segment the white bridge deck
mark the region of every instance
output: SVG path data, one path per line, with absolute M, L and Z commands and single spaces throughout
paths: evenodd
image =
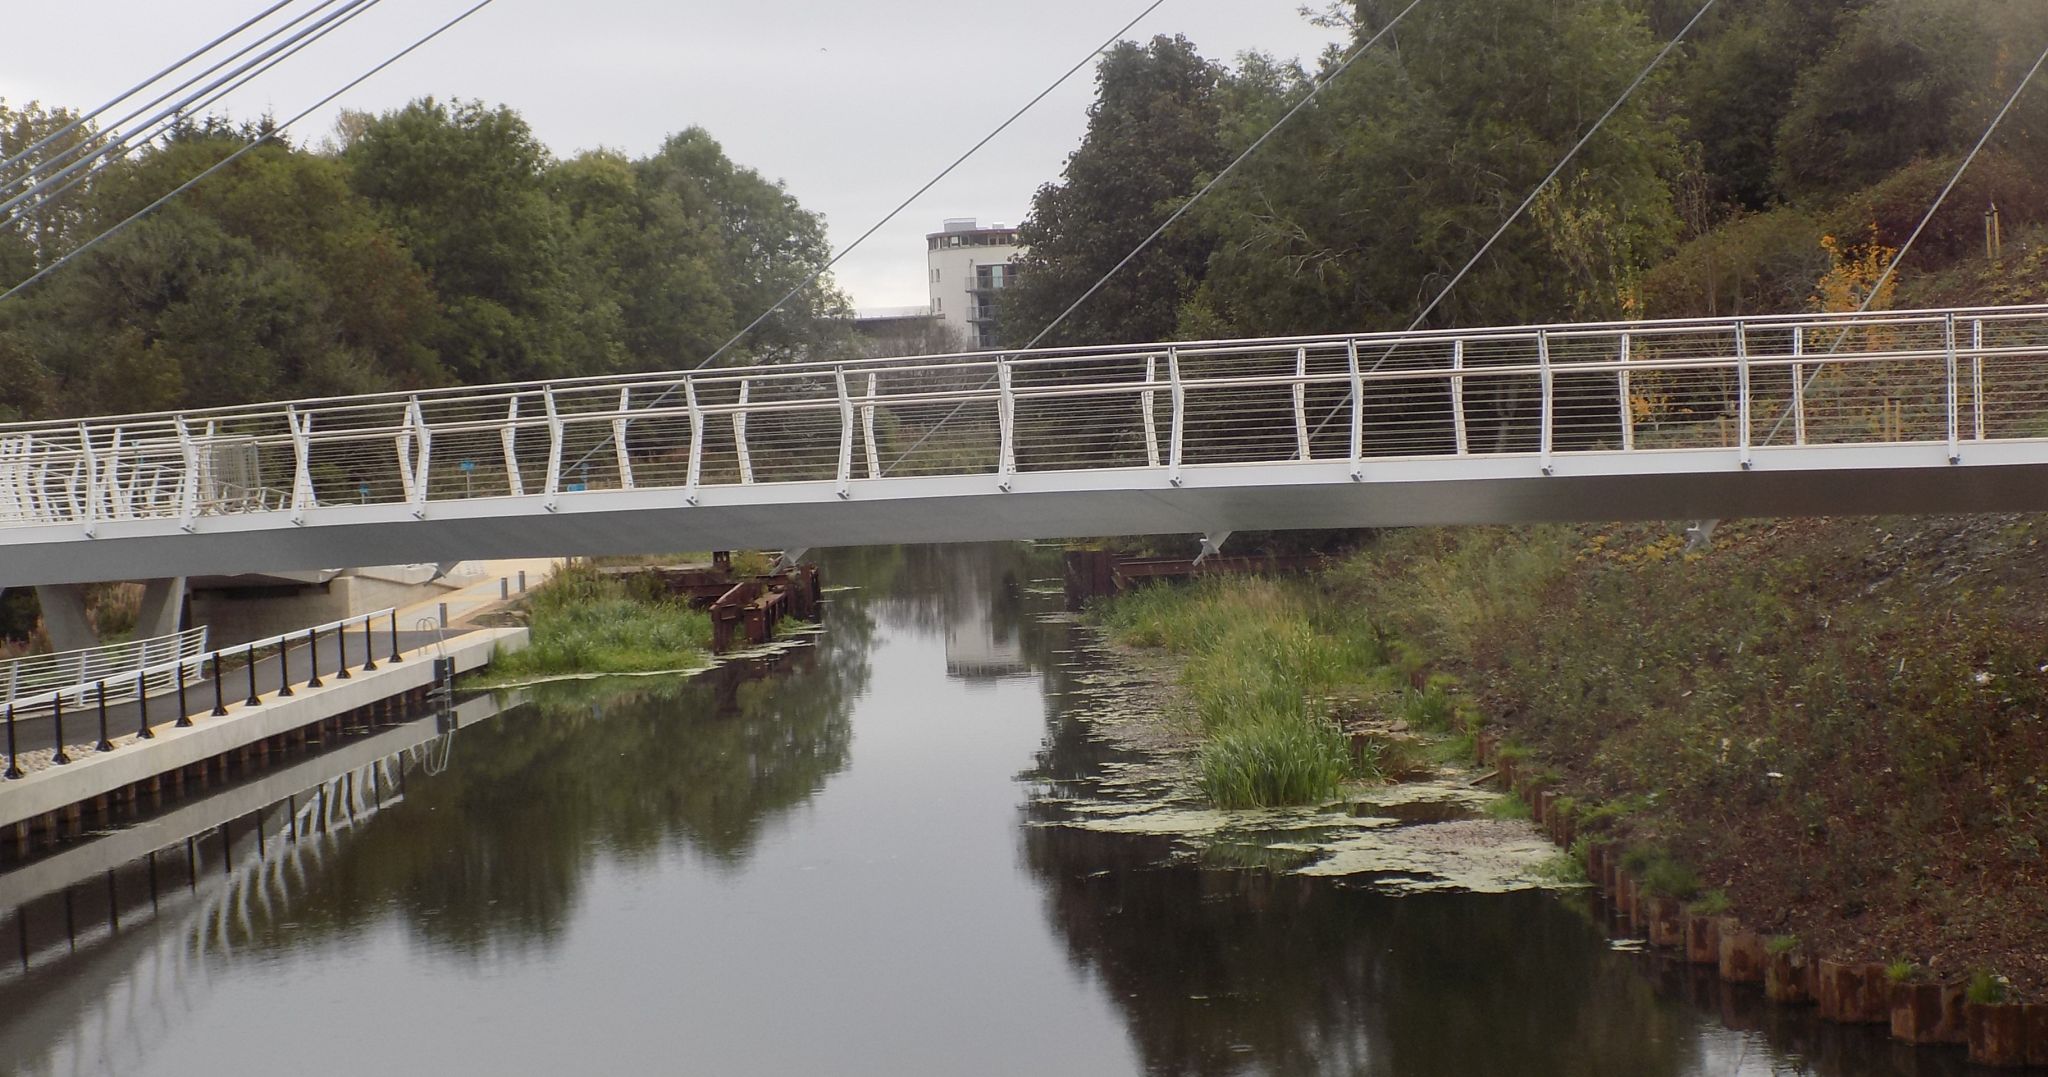
M 2048 306 L 1530 327 L 992 353 L 649 374 L 0 426 L 0 586 L 497 557 L 1485 522 L 2031 510 L 2048 508 Z

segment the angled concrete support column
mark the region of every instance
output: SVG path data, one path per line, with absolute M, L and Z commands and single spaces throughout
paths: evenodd
M 84 584 L 36 586 L 44 625 L 57 651 L 96 647 L 100 643 L 86 609 Z M 144 580 L 144 590 L 133 638 L 145 639 L 179 632 L 186 582 L 184 577 Z
M 138 639 L 152 638 L 176 633 L 180 630 L 186 586 L 185 577 L 153 579 L 146 581 L 134 636 Z
M 84 649 L 97 646 L 98 639 L 86 610 L 84 585 L 76 584 L 39 585 L 35 588 L 45 629 L 50 638 L 53 649 L 60 651 Z

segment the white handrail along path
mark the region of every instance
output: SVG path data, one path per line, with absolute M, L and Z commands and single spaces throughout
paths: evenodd
M 810 545 L 1301 527 L 1832 512 L 1959 511 L 2048 507 L 2048 307 L 1992 308 L 1539 326 L 981 353 L 585 378 L 0 427 L 0 584 L 442 559 L 743 545 Z

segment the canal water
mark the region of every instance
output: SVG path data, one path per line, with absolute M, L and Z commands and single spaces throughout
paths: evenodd
M 411 752 L 406 763 L 335 780 L 313 817 L 300 799 L 250 825 L 76 883 L 9 914 L 21 957 L 0 975 L 0 1069 L 36 1074 L 1009 1074 L 1314 1075 L 1960 1073 L 1948 1057 L 1902 1054 L 1869 1033 L 1828 1029 L 1610 944 L 1582 897 L 1556 893 L 1394 893 L 1369 880 L 1292 874 L 1283 859 L 1194 853 L 1178 838 L 1066 826 L 1074 806 L 1145 763 L 1100 734 L 1104 663 L 1044 584 L 1058 560 L 1024 545 L 845 551 L 823 561 L 832 593 L 824 631 L 779 653 L 699 677 L 575 681 Z

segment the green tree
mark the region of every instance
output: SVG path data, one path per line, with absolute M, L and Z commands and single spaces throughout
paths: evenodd
M 823 218 L 803 208 L 784 186 L 730 160 L 716 140 L 702 128 L 692 127 L 670 136 L 653 156 L 636 164 L 639 185 L 679 234 L 707 223 L 719 240 L 719 257 L 712 265 L 735 327 L 748 323 L 831 261 Z M 827 276 L 795 296 L 726 357 L 725 362 L 775 362 L 809 358 L 836 329 L 849 304 Z M 665 268 L 681 274 L 687 290 L 666 307 L 651 294 L 641 306 L 654 341 L 685 346 L 700 331 L 681 324 L 696 314 L 690 304 L 702 301 L 698 267 L 675 263 Z M 694 349 L 666 360 L 665 365 L 686 366 L 702 360 L 714 347 L 697 343 Z
M 1129 253 L 1228 159 L 1222 134 L 1224 69 L 1199 55 L 1187 38 L 1161 36 L 1144 45 L 1123 41 L 1110 50 L 1097 69 L 1098 94 L 1082 144 L 1066 161 L 1060 182 L 1042 185 L 1019 232 L 1029 252 L 1018 259 L 1019 281 L 1004 292 L 1001 323 L 1008 344 L 1025 344 Z M 1164 340 L 1174 332 L 1179 304 L 1200 281 L 1210 244 L 1196 229 L 1177 226 L 1121 271 L 1045 340 L 1046 345 Z
M 2048 39 L 2048 7 L 2000 0 L 1878 0 L 1854 16 L 1833 48 L 1801 76 L 1777 138 L 1776 172 L 1780 185 L 1793 196 L 1837 195 L 1875 182 L 1917 158 L 1959 151 L 1974 142 Z M 2001 144 L 2029 149 L 2033 165 L 2048 164 L 2048 104 L 2037 91 L 2002 129 Z
M 371 201 L 428 274 L 446 312 L 435 342 L 442 364 L 457 380 L 470 383 L 537 378 L 601 369 L 608 354 L 602 341 L 580 342 L 574 326 L 579 319 L 567 273 L 568 220 L 549 198 L 545 177 L 551 155 L 514 111 L 473 101 L 444 105 L 428 97 L 367 122 L 343 152 L 354 188 Z
M 1612 101 L 1658 46 L 1639 16 L 1624 0 L 1442 0 L 1417 9 L 1392 36 L 1338 79 L 1217 193 L 1201 216 L 1217 238 L 1203 285 L 1183 311 L 1184 331 L 1278 334 L 1406 326 Z M 1671 127 L 1641 94 L 1620 111 L 1431 318 L 1434 324 L 1479 324 L 1619 315 L 1633 309 L 1636 279 L 1675 239 L 1677 223 L 1668 180 L 1678 161 Z M 1406 5 L 1361 0 L 1353 23 L 1359 41 L 1383 28 Z

